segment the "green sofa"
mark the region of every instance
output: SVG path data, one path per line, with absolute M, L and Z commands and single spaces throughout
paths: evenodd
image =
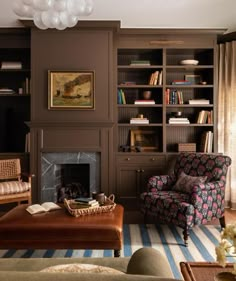
M 103 257 L 105 258 L 4 258 L 0 259 L 0 280 L 9 281 L 68 281 L 126 281 L 149 281 L 153 280 L 164 281 L 174 281 L 174 279 L 167 259 L 157 250 L 150 248 L 141 248 L 134 253 L 130 258 L 125 257 L 117 258 Z M 74 263 L 92 264 L 113 268 L 122 272 L 122 274 L 96 273 L 89 273 L 53 272 L 39 272 L 42 270 L 49 267 L 57 265 L 71 264 Z

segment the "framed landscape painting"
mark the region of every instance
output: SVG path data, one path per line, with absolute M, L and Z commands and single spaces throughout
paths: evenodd
M 94 71 L 54 71 L 48 70 L 48 109 L 61 109 L 65 110 L 72 109 L 95 109 L 94 92 Z
M 155 131 L 149 130 L 148 131 L 144 130 L 131 130 L 130 139 L 130 144 L 131 148 L 135 147 L 139 147 L 143 150 L 141 151 L 156 151 L 158 147 L 157 146 L 157 137 Z

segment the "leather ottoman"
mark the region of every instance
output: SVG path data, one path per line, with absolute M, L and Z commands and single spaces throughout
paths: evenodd
M 119 257 L 122 246 L 123 234 L 123 218 L 124 210 L 123 206 L 117 204 L 115 208 L 112 212 L 82 216 L 77 218 L 70 215 L 67 211 L 64 206 L 59 210 L 33 215 L 30 214 L 25 210 L 28 205 L 20 205 L 14 208 L 0 218 L 0 249 L 69 249 L 114 249 L 114 257 Z

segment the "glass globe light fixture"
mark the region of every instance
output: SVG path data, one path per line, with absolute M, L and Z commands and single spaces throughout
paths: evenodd
M 19 17 L 33 18 L 34 24 L 40 29 L 44 30 L 50 28 L 54 28 L 60 30 L 62 30 L 68 27 L 72 27 L 76 25 L 80 16 L 86 16 L 90 15 L 93 11 L 93 0 L 14 0 L 12 8 L 16 15 L 21 16 Z

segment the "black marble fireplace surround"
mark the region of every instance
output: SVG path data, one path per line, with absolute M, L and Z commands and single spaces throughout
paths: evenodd
M 41 178 L 41 202 L 52 201 L 57 203 L 58 197 L 58 191 L 62 186 L 62 168 L 64 164 L 89 164 L 89 196 L 93 192 L 98 192 L 100 189 L 100 162 L 100 153 L 96 152 L 84 152 L 60 153 L 54 152 L 52 153 L 43 153 L 41 160 L 42 173 Z

